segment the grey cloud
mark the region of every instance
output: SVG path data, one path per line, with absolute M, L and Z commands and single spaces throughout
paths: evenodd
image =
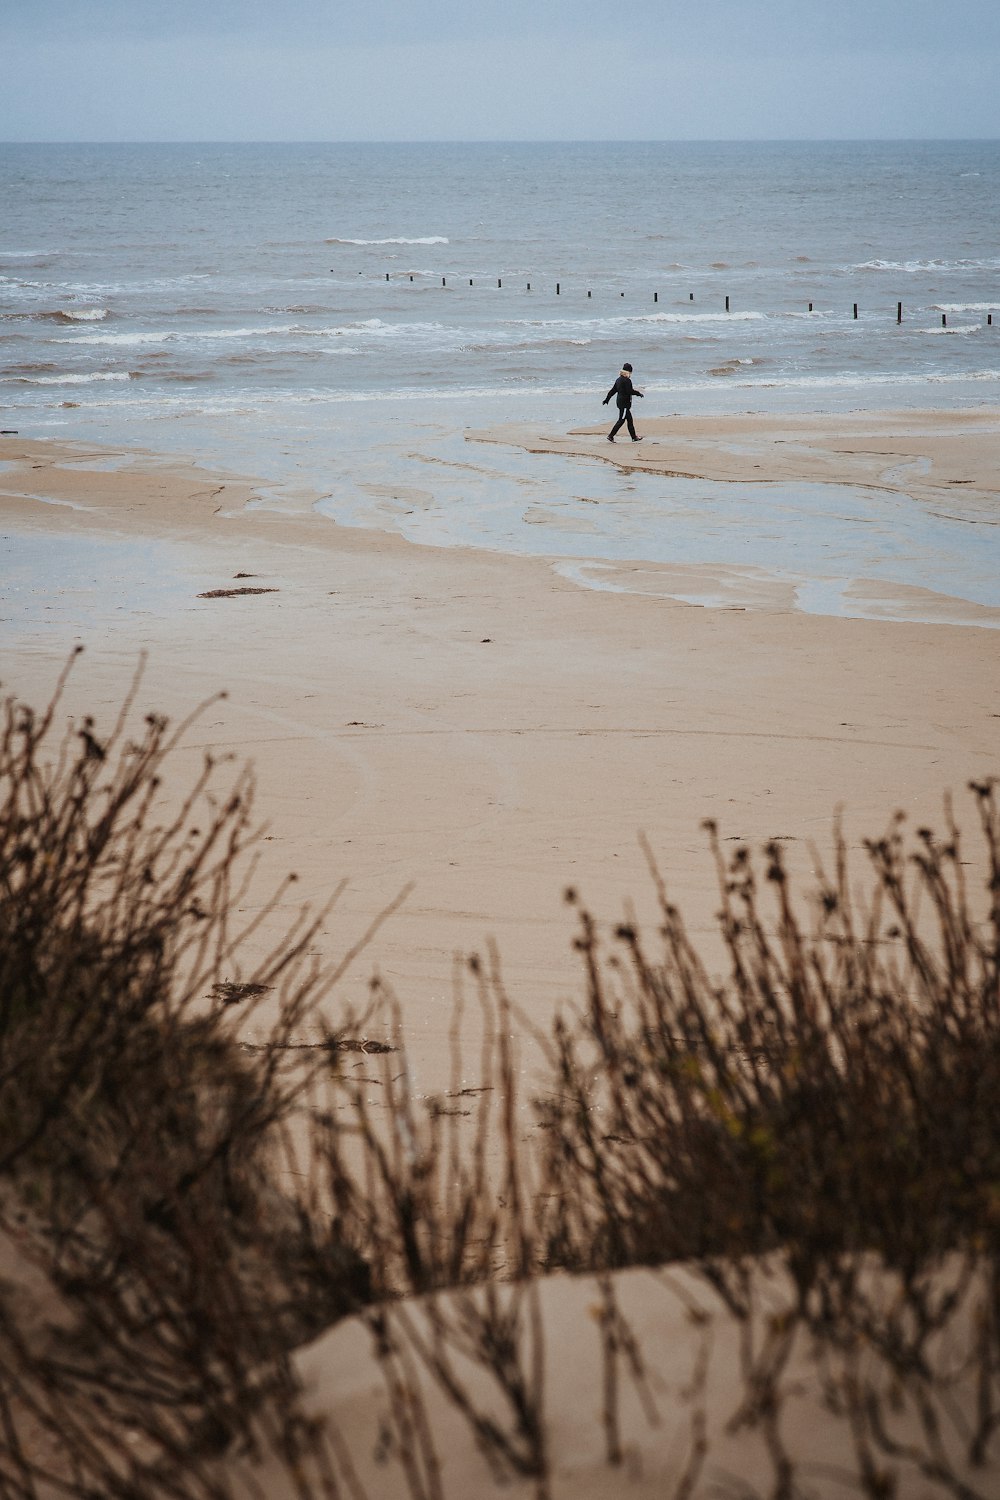
M 483 6 L 472 0 L 353 0 L 155 0 L 4 0 L 5 85 L 0 94 L 0 140 L 623 139 L 908 136 L 1000 136 L 1000 3 L 989 0 L 839 0 L 634 0 L 621 12 L 601 0 L 521 0 Z
M 352 44 L 545 35 L 625 35 L 636 42 L 655 37 L 681 49 L 704 48 L 707 57 L 735 46 L 771 53 L 810 53 L 822 48 L 895 49 L 990 47 L 1000 42 L 1000 7 L 992 0 L 838 0 L 699 0 L 634 0 L 618 13 L 603 0 L 516 0 L 484 5 L 468 0 L 366 0 L 349 4 L 340 0 L 211 0 L 38 0 L 7 0 L 3 16 L 5 31 L 22 37 L 72 35 L 111 38 L 216 36 L 247 40 L 343 42 Z

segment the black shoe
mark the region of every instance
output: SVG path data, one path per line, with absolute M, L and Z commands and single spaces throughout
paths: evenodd
M 639 442 L 643 440 L 643 436 L 636 436 L 632 438 L 632 442 Z
M 609 442 L 614 443 L 615 441 L 614 437 L 610 435 L 609 435 L 607 439 Z

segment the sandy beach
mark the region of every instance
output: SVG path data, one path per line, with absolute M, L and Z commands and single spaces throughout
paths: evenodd
M 318 941 L 321 957 L 334 960 L 401 894 L 404 902 L 377 932 L 328 1006 L 361 1005 L 376 968 L 399 997 L 417 1092 L 446 1089 L 454 959 L 495 942 L 512 999 L 543 1028 L 579 987 L 568 885 L 608 924 L 633 905 L 641 921 L 654 919 L 654 892 L 639 839 L 644 836 L 708 961 L 717 956 L 715 875 L 701 821 L 716 818 L 723 840 L 781 841 L 792 869 L 806 880 L 829 851 L 836 808 L 853 853 L 901 807 L 917 822 L 939 824 L 945 793 L 967 814 L 962 788 L 1000 768 L 997 612 L 968 608 L 966 625 L 833 618 L 799 613 L 763 578 L 753 607 L 705 609 L 673 598 L 670 569 L 645 570 L 645 586 L 623 569 L 618 588 L 585 589 L 548 561 L 413 546 L 388 534 L 338 528 L 301 498 L 266 498 L 251 480 L 91 446 L 32 442 L 11 435 L 0 449 L 3 532 L 2 677 L 4 692 L 41 707 L 75 644 L 86 647 L 65 688 L 64 713 L 110 725 L 144 654 L 136 711 L 160 710 L 176 721 L 207 702 L 175 756 L 166 798 L 180 798 L 207 751 L 254 762 L 263 832 L 258 873 L 240 911 L 248 919 L 289 870 L 299 883 L 248 946 L 243 977 L 303 900 L 317 907 L 348 882 Z M 651 1427 L 637 1387 L 627 1386 L 623 1463 L 608 1469 L 596 1336 L 603 1293 L 596 1283 L 559 1277 L 541 1283 L 537 1335 L 545 1340 L 544 1387 L 556 1499 L 673 1493 L 705 1432 L 714 1446 L 701 1495 L 741 1474 L 766 1487 L 770 1464 L 761 1430 L 739 1432 L 728 1422 L 741 1398 L 735 1330 L 702 1281 L 633 1271 L 616 1283 L 628 1318 L 650 1338 L 650 1388 L 668 1420 Z M 983 412 L 915 417 L 665 419 L 647 425 L 648 442 L 609 450 L 597 428 L 558 437 L 502 429 L 475 438 L 722 480 L 756 467 L 770 478 L 895 485 L 928 505 L 944 505 L 957 484 L 994 516 L 1000 470 L 1000 423 Z M 366 1330 L 353 1318 L 329 1332 L 298 1359 L 310 1412 L 333 1413 L 371 1497 L 406 1496 L 403 1470 L 372 1458 L 383 1438 L 387 1394 Z M 793 1406 L 786 1435 L 796 1456 L 820 1468 L 845 1463 L 843 1432 L 822 1409 L 822 1376 L 805 1346 L 787 1369 Z M 442 1494 L 454 1500 L 494 1493 L 493 1480 L 464 1421 L 432 1390 L 425 1393 L 445 1464 Z M 291 1495 L 287 1468 L 274 1461 L 258 1473 L 231 1470 L 235 1494 Z M 764 1310 L 791 1293 L 764 1276 Z M 540 1495 L 534 1481 L 521 1479 L 502 1493 Z
M 5 690 L 41 706 L 75 643 L 86 647 L 66 690 L 66 711 L 111 718 L 145 652 L 139 704 L 178 719 L 222 691 L 188 735 L 174 767 L 180 781 L 208 749 L 254 762 L 265 834 L 259 891 L 295 870 L 297 899 L 321 906 L 342 879 L 349 883 L 326 930 L 330 953 L 346 948 L 404 890 L 407 898 L 356 966 L 346 994 L 357 1001 L 374 966 L 398 993 L 417 1062 L 431 1088 L 452 1002 L 452 957 L 496 941 L 513 996 L 543 1022 L 576 985 L 571 922 L 562 894 L 572 884 L 601 919 L 617 921 L 628 901 L 650 916 L 653 894 L 638 836 L 648 839 L 671 891 L 710 950 L 717 894 L 701 820 L 715 817 L 724 839 L 783 840 L 792 866 L 808 876 L 841 808 L 850 843 L 880 832 L 896 807 L 934 824 L 944 796 L 1000 764 L 999 652 L 995 613 L 966 605 L 968 626 L 815 617 L 797 612 L 762 579 L 756 608 L 706 609 L 672 599 L 670 570 L 636 565 L 648 592 L 582 588 L 548 561 L 412 546 L 387 534 L 340 528 L 313 512 L 307 499 L 265 500 L 250 480 L 171 465 L 153 456 L 6 438 L 1 452 L 6 590 L 1 671 Z M 603 443 L 603 428 L 557 438 L 504 430 L 475 437 L 724 479 L 756 465 L 770 477 L 821 476 L 905 487 L 925 505 L 945 505 L 955 483 L 995 514 L 1000 458 L 1000 423 L 987 412 L 899 417 L 660 419 L 642 445 Z M 266 592 L 205 598 L 211 591 L 254 588 Z

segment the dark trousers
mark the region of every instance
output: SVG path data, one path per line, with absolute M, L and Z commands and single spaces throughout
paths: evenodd
M 613 438 L 623 425 L 627 423 L 628 431 L 631 438 L 635 439 L 636 435 L 632 417 L 631 409 L 628 407 L 623 408 L 619 408 L 619 419 L 612 429 L 609 436 Z

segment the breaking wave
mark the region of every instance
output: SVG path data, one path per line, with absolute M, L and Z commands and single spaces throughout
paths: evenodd
M 43 318 L 65 323 L 90 322 L 101 322 L 108 318 L 109 310 L 102 307 L 85 307 L 81 308 L 62 308 L 37 315 Z
M 1000 266 L 1000 256 L 987 258 L 952 260 L 938 259 L 918 259 L 902 261 L 877 258 L 849 267 L 848 271 L 867 272 L 899 272 L 910 274 L 926 272 L 957 271 L 961 272 L 976 271 L 995 272 Z
M 85 385 L 95 383 L 118 382 L 127 382 L 133 377 L 127 372 L 96 372 L 94 373 L 69 373 L 29 375 L 25 374 L 12 376 L 13 383 L 35 385 Z
M 931 304 L 931 310 L 944 313 L 979 312 L 990 312 L 1000 310 L 1000 296 L 992 302 L 960 302 Z

